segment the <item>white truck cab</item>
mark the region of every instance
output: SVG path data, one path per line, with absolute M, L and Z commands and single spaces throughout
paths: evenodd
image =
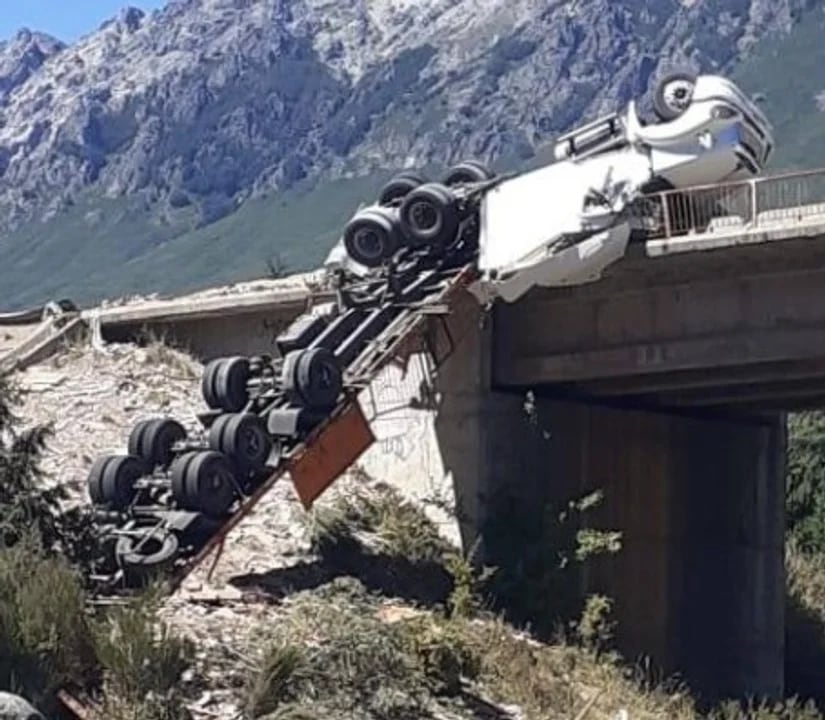
M 557 138 L 554 152 L 557 162 L 507 180 L 490 190 L 481 200 L 481 218 L 479 267 L 481 278 L 472 289 L 480 300 L 488 303 L 497 297 L 509 302 L 516 300 L 534 285 L 553 286 L 576 284 L 597 280 L 604 269 L 624 255 L 630 235 L 630 223 L 623 210 L 653 182 L 670 189 L 735 180 L 760 174 L 775 148 L 772 127 L 759 108 L 730 81 L 718 76 L 675 73 L 664 78 L 655 89 L 654 104 L 658 122 L 648 124 L 641 119 L 635 101 L 630 102 L 624 112 L 606 116 Z

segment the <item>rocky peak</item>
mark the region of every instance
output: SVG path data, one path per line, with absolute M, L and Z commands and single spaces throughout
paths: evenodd
M 10 41 L 0 42 L 0 105 L 2 105 L 11 93 L 17 88 L 21 86 L 50 58 L 65 50 L 65 44 L 55 38 L 43 33 L 35 32 L 23 27 Z

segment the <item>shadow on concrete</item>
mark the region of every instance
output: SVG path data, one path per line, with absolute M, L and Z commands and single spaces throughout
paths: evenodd
M 233 578 L 230 583 L 239 589 L 261 591 L 277 601 L 297 592 L 316 589 L 339 577 L 352 577 L 360 581 L 368 591 L 429 607 L 444 605 L 453 587 L 453 580 L 442 565 L 431 562 L 414 563 L 405 558 L 370 552 L 354 542 L 337 544 L 334 549 L 327 550 L 320 560 L 286 568 L 273 570 L 263 573 L 253 573 Z

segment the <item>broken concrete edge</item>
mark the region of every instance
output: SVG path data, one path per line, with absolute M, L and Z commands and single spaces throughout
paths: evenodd
M 50 317 L 33 328 L 32 335 L 6 355 L 0 358 L 0 372 L 6 373 L 24 369 L 51 356 L 58 348 L 61 340 L 81 326 L 100 329 L 105 327 L 147 324 L 160 324 L 164 322 L 233 316 L 289 308 L 301 309 L 333 300 L 335 296 L 334 292 L 314 290 L 309 287 L 299 288 L 293 287 L 205 297 L 189 297 L 160 301 L 154 301 L 114 307 L 98 307 L 80 312 Z
M 61 327 L 60 322 L 65 320 L 65 315 L 63 319 L 52 318 L 43 322 L 39 328 L 25 341 L 4 357 L 0 358 L 0 373 L 8 373 L 25 369 L 52 356 L 60 346 L 61 342 L 70 338 L 71 334 L 86 326 L 85 319 L 77 316 L 69 319 Z
M 128 325 L 143 322 L 160 322 L 169 320 L 198 319 L 214 317 L 225 317 L 288 307 L 302 307 L 310 303 L 329 301 L 335 297 L 335 293 L 328 291 L 316 291 L 309 288 L 293 288 L 286 290 L 270 290 L 196 298 L 185 298 L 147 302 L 108 308 L 96 308 L 84 311 L 81 316 L 88 320 L 99 322 L 101 326 Z

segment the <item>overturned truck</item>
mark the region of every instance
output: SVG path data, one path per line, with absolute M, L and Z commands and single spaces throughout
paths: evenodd
M 596 281 L 606 267 L 623 257 L 633 233 L 645 229 L 640 202 L 652 192 L 754 176 L 761 172 L 773 149 L 772 129 L 762 113 L 735 85 L 720 77 L 676 73 L 661 80 L 654 93 L 655 121 L 643 121 L 635 103 L 558 138 L 553 163 L 522 174 L 497 175 L 477 161 L 460 162 L 435 183 L 414 172 L 403 172 L 387 183 L 374 203 L 357 211 L 324 264 L 338 299 L 305 313 L 256 357 L 223 357 L 207 364 L 200 387 L 207 410 L 199 415 L 202 430 L 192 436 L 172 417 L 140 421 L 129 433 L 127 454 L 105 455 L 94 462 L 87 479 L 100 541 L 94 578 L 102 592 L 123 592 L 162 572 L 178 581 L 218 546 L 277 480 L 288 472 L 306 509 L 370 446 L 373 437 L 357 398 L 388 362 L 426 351 L 440 364 L 454 344 L 447 321 L 454 298 L 466 289 L 482 304 L 515 301 L 535 286 L 557 286 Z

